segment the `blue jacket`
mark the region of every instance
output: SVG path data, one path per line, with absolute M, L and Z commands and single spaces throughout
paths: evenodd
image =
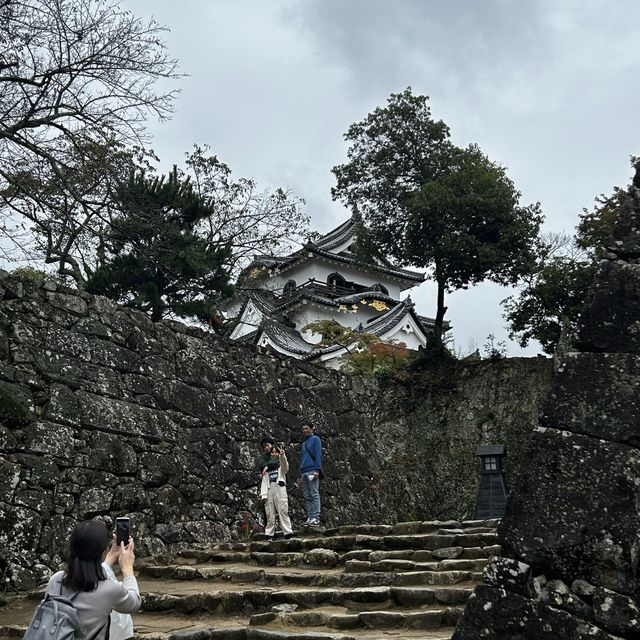
M 301 473 L 309 473 L 315 471 L 319 471 L 322 464 L 322 443 L 320 437 L 312 434 L 305 438 L 302 444 L 301 450 L 300 467 Z

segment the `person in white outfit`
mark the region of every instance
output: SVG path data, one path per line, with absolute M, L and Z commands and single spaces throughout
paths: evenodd
M 257 464 L 261 474 L 260 495 L 264 502 L 267 519 L 265 533 L 267 539 L 274 539 L 276 531 L 276 514 L 280 523 L 285 538 L 291 538 L 293 534 L 290 518 L 288 512 L 288 499 L 286 485 L 286 477 L 289 467 L 288 461 L 284 450 L 278 448 L 272 438 L 264 437 L 261 442 L 263 453 L 258 459 Z

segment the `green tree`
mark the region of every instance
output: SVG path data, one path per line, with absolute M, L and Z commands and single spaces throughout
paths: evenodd
M 427 97 L 413 95 L 409 87 L 402 93 L 391 95 L 385 108 L 377 108 L 361 122 L 351 125 L 344 137 L 350 144 L 347 163 L 334 167 L 337 184 L 332 190 L 332 198 L 341 200 L 359 214 L 368 228 L 370 236 L 383 255 L 401 264 L 428 268 L 437 284 L 437 306 L 432 346 L 441 349 L 444 318 L 446 313 L 445 294 L 487 280 L 512 285 L 535 265 L 535 248 L 542 217 L 538 205 L 519 206 L 520 195 L 502 167 L 490 161 L 475 144 L 462 150 L 451 143 L 448 125 L 432 118 Z
M 403 382 L 410 378 L 409 366 L 412 360 L 412 353 L 405 344 L 396 340 L 385 341 L 378 336 L 367 332 L 355 331 L 342 325 L 334 320 L 319 320 L 303 326 L 303 331 L 309 331 L 321 335 L 321 340 L 314 348 L 319 348 L 336 345 L 344 348 L 347 352 L 342 357 L 341 369 L 351 374 L 385 378 L 392 378 Z
M 509 296 L 503 302 L 510 337 L 524 347 L 532 340 L 537 340 L 546 354 L 554 354 L 563 330 L 572 331 L 575 327 L 577 319 L 587 300 L 598 265 L 612 236 L 613 228 L 626 199 L 626 190 L 614 186 L 612 196 L 602 194 L 595 199 L 595 204 L 592 210 L 583 209 L 574 237 L 563 234 L 549 234 L 544 237 L 535 269 L 517 296 Z
M 148 177 L 143 171 L 133 174 L 128 185 L 118 192 L 118 213 L 113 219 L 100 251 L 100 264 L 88 281 L 88 290 L 93 293 L 106 295 L 128 305 L 149 313 L 153 321 L 158 321 L 170 313 L 180 316 L 194 316 L 206 322 L 215 317 L 218 300 L 233 293 L 229 281 L 229 266 L 232 250 L 227 241 L 211 242 L 197 233 L 197 227 L 215 215 L 211 203 L 195 193 L 189 179 L 181 178 L 176 167 L 167 178 Z
M 548 251 L 546 256 L 540 258 L 538 267 L 517 296 L 510 296 L 503 301 L 504 315 L 509 327 L 509 336 L 523 346 L 527 346 L 531 340 L 537 340 L 546 354 L 553 354 L 565 326 L 573 326 L 586 299 L 598 264 L 583 253 L 582 257 L 574 252 L 569 255 L 554 254 Z

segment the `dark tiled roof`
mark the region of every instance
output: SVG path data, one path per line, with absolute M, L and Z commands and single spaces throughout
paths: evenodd
M 405 280 L 417 282 L 422 282 L 426 279 L 422 273 L 394 267 L 390 265 L 377 264 L 373 262 L 363 262 L 350 255 L 342 253 L 335 253 L 331 250 L 347 242 L 355 233 L 355 221 L 353 217 L 344 223 L 323 236 L 315 242 L 310 242 L 301 249 L 288 256 L 281 257 L 265 256 L 255 256 L 250 264 L 243 270 L 239 282 L 249 273 L 252 268 L 259 267 L 275 268 L 288 266 L 308 259 L 310 253 L 341 263 L 353 265 L 372 271 L 385 274 Z
M 279 299 L 275 294 L 268 290 L 260 289 L 253 289 L 248 292 L 248 299 L 252 300 L 258 309 L 264 313 L 271 314 L 275 311 L 279 303 Z
M 304 301 L 310 301 L 329 306 L 335 307 L 339 306 L 336 300 L 313 291 L 313 289 L 302 288 L 298 288 L 287 297 L 283 297 L 277 308 L 277 312 L 282 313 L 291 308 Z
M 338 307 L 344 304 L 352 304 L 360 302 L 362 300 L 376 300 L 396 305 L 398 301 L 381 292 L 371 290 L 338 297 L 329 297 L 315 290 L 311 287 L 298 287 L 291 295 L 282 297 L 280 303 L 276 308 L 277 312 L 282 313 L 290 309 L 303 301 L 309 301 L 333 307 Z
M 321 355 L 338 351 L 344 347 L 340 345 L 331 345 L 324 347 L 316 348 L 305 340 L 298 331 L 272 319 L 264 319 L 258 330 L 246 335 L 240 339 L 244 342 L 250 342 L 257 344 L 265 334 L 273 344 L 284 351 L 295 354 L 306 360 L 311 360 Z M 372 320 L 362 329 L 366 332 L 381 336 L 398 324 L 407 314 L 411 315 L 428 334 L 434 320 L 425 318 L 431 324 L 428 324 L 415 314 L 413 310 L 413 303 L 409 300 L 405 300 L 396 304 L 394 308 Z
M 332 250 L 350 240 L 355 238 L 356 228 L 356 221 L 353 216 L 349 220 L 337 227 L 320 238 L 313 243 L 318 248 L 328 251 Z
M 378 265 L 371 262 L 365 263 L 360 261 L 353 257 L 342 254 L 336 254 L 319 248 L 314 246 L 309 246 L 305 249 L 314 253 L 319 256 L 339 262 L 359 266 L 371 271 L 383 273 L 402 279 L 418 282 L 422 282 L 426 279 L 424 274 L 417 272 L 389 266 Z M 291 256 L 296 256 L 304 250 Z
M 260 339 L 264 333 L 275 345 L 288 352 L 304 356 L 312 350 L 312 346 L 303 339 L 299 332 L 280 323 L 274 321 L 266 320 L 261 325 L 259 331 Z
M 249 333 L 243 335 L 235 339 L 238 342 L 249 344 L 256 344 L 259 333 L 257 329 Z

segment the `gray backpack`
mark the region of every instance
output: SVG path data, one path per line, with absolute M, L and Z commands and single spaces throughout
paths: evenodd
M 59 595 L 47 594 L 39 603 L 32 619 L 24 635 L 22 640 L 86 640 L 86 630 L 79 617 L 73 601 L 79 592 L 75 593 L 69 597 L 61 595 L 62 583 L 60 582 Z M 89 640 L 95 640 L 100 633 L 108 623 L 109 619 L 107 621 Z M 107 631 L 107 640 L 109 635 Z

